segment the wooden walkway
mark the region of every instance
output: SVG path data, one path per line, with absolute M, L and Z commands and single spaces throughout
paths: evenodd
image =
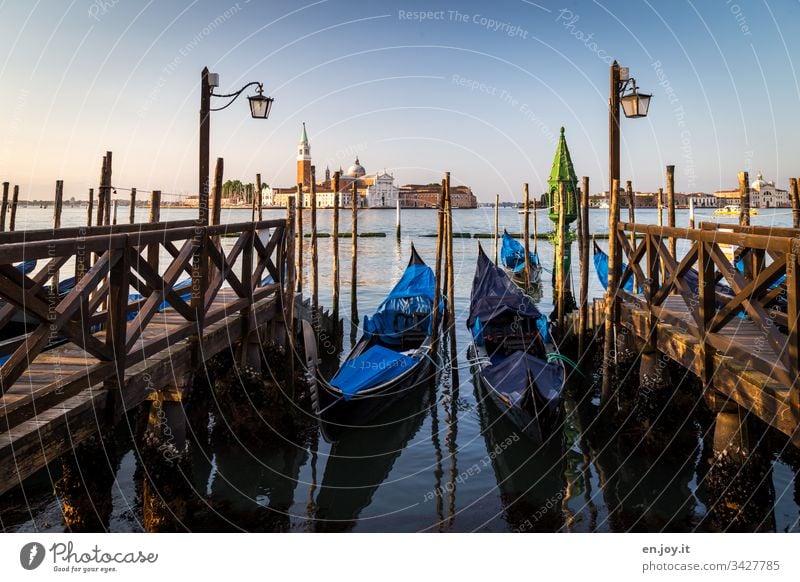
M 616 241 L 619 267 L 615 276 L 609 275 L 609 285 L 616 289 L 611 306 L 596 300 L 592 320 L 597 326 L 608 316 L 618 329 L 631 331 L 647 348 L 657 350 L 695 374 L 703 381 L 707 401 L 716 404 L 732 401 L 789 436 L 800 447 L 800 336 L 797 331 L 800 312 L 800 232 L 793 229 L 702 224 L 698 230 L 620 223 Z M 677 241 L 689 250 L 682 256 L 676 256 Z M 634 281 L 637 293 L 625 291 L 625 283 Z M 641 235 L 640 239 L 631 240 L 631 234 Z
M 265 327 L 287 315 L 283 306 L 295 303 L 284 295 L 284 289 L 293 288 L 293 281 L 284 281 L 275 266 L 288 260 L 293 238 L 285 220 L 200 227 L 191 222 L 85 228 L 77 245 L 75 229 L 21 233 L 0 233 L 0 296 L 7 304 L 0 308 L 0 323 L 23 314 L 34 322 L 31 332 L 3 344 L 0 355 L 9 357 L 0 370 L 0 495 L 98 431 L 108 430 L 120 416 L 148 399 L 179 400 L 195 374 L 211 356 L 266 333 Z M 75 264 L 75 286 L 57 296 L 52 290 L 56 269 Z M 47 262 L 31 275 L 23 275 L 12 266 L 22 257 Z M 163 248 L 173 258 L 168 265 L 159 266 L 157 257 Z M 176 283 L 188 277 L 191 284 L 173 292 Z M 51 347 L 55 337 L 61 345 Z M 24 244 L 15 239 L 25 236 Z

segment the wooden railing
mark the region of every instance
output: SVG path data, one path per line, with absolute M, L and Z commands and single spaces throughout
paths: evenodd
M 722 332 L 741 313 L 754 323 L 760 334 L 756 341 L 766 349 L 760 356 L 761 371 L 793 391 L 793 400 L 797 402 L 798 378 L 800 371 L 800 336 L 797 331 L 800 312 L 800 275 L 797 270 L 800 253 L 800 230 L 789 229 L 702 224 L 698 230 L 623 223 L 618 225 L 617 244 L 627 268 L 617 277 L 618 287 L 613 295 L 617 304 L 620 300 L 634 303 L 646 311 L 648 318 L 648 338 L 659 321 L 674 325 L 696 338 L 702 360 L 703 379 L 708 386 L 713 382 L 715 353 L 719 352 L 745 361 L 752 360 L 753 354 L 736 340 L 735 331 Z M 664 308 L 666 298 L 678 295 L 683 301 L 683 317 L 673 309 Z M 683 241 L 678 248 L 688 246 L 682 258 L 670 251 L 670 240 Z M 743 273 L 738 269 L 725 251 L 734 250 L 734 256 L 744 262 Z M 634 294 L 625 290 L 625 285 L 632 277 L 635 281 Z M 610 310 L 613 317 L 619 317 L 618 305 Z M 630 237 L 634 233 L 641 238 Z
M 0 356 L 9 356 L 0 369 L 0 392 L 4 393 L 15 383 L 42 351 L 55 341 L 73 344 L 100 362 L 113 363 L 120 381 L 126 368 L 191 335 L 202 338 L 205 327 L 239 311 L 245 316 L 250 305 L 277 292 L 282 298 L 286 271 L 276 266 L 286 264 L 287 224 L 283 219 L 204 227 L 193 221 L 0 233 L 0 300 L 0 329 L 17 315 L 31 322 L 28 333 L 2 343 Z M 153 327 L 154 316 L 168 307 L 180 316 L 178 325 Z M 70 264 L 74 265 L 74 286 L 59 293 L 59 278 Z M 13 265 L 34 258 L 40 267 L 27 276 Z M 214 302 L 224 285 L 234 291 L 221 306 Z M 169 254 L 169 264 L 159 265 L 160 254 Z M 143 333 L 152 331 L 144 342 Z

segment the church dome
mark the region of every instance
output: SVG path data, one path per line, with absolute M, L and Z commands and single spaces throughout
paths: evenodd
M 761 172 L 760 171 L 757 175 L 757 179 L 753 182 L 750 185 L 751 189 L 758 190 L 759 190 L 764 186 L 768 185 L 768 183 L 762 179 L 764 178 L 763 177 Z
M 358 178 L 363 177 L 366 173 L 364 167 L 360 165 L 359 160 L 357 156 L 353 165 L 348 168 L 347 175 L 351 177 Z

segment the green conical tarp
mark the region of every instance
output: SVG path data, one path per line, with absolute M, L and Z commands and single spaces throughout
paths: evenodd
M 308 139 L 306 131 L 306 126 L 304 122 L 303 123 L 303 130 L 301 139 L 301 143 L 306 144 L 308 143 Z
M 564 181 L 566 188 L 566 223 L 569 224 L 577 219 L 577 180 L 565 137 L 565 131 L 562 126 L 553 164 L 548 182 L 548 194 L 549 216 L 552 221 L 557 223 L 559 219 L 559 184 Z

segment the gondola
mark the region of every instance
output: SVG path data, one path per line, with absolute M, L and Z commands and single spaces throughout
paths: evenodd
M 559 425 L 561 417 L 561 397 L 566 377 L 561 357 L 550 343 L 546 317 L 539 312 L 530 298 L 512 282 L 503 270 L 492 263 L 479 245 L 478 261 L 472 287 L 469 316 L 466 324 L 473 337 L 470 356 L 474 378 L 487 392 L 490 398 L 515 425 L 534 442 L 543 443 Z
M 502 237 L 501 256 L 501 260 L 510 277 L 518 284 L 525 284 L 525 250 L 523 245 L 516 240 L 505 230 Z M 529 252 L 530 272 L 530 284 L 535 285 L 539 284 L 541 280 L 542 267 L 537 253 Z
M 363 333 L 332 379 L 326 381 L 317 373 L 311 374 L 311 394 L 312 408 L 321 421 L 323 436 L 333 443 L 347 427 L 362 426 L 395 400 L 406 395 L 426 379 L 430 368 L 432 343 L 431 328 L 435 285 L 433 272 L 420 257 L 412 245 L 410 261 L 402 277 L 371 317 L 365 315 Z

